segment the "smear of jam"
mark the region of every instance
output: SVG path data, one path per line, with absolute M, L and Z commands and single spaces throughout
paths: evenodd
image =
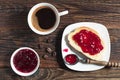
M 70 54 L 66 56 L 65 59 L 67 63 L 71 64 L 75 64 L 77 62 L 77 58 L 76 55 L 72 54 Z
M 68 52 L 68 49 L 63 49 L 64 52 Z
M 13 62 L 17 70 L 21 71 L 22 72 L 27 73 L 33 71 L 37 65 L 37 61 L 38 62 L 36 54 L 32 51 L 28 49 L 23 49 L 19 51 L 18 52 L 14 57 Z
M 102 46 L 100 38 L 94 33 L 90 31 L 84 29 L 82 30 L 73 36 L 73 40 L 80 46 L 83 52 L 88 53 L 91 55 L 94 55 L 100 52 L 103 48 L 103 46 Z

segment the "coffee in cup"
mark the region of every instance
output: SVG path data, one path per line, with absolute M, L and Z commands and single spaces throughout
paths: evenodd
M 46 35 L 52 33 L 54 31 L 55 31 L 59 24 L 60 20 L 60 16 L 67 14 L 68 14 L 68 11 L 64 11 L 59 13 L 57 9 L 51 4 L 47 3 L 40 3 L 38 4 L 34 6 L 33 6 L 28 15 L 28 23 L 31 29 L 36 33 L 42 35 Z
M 56 15 L 53 10 L 48 7 L 41 7 L 37 9 L 36 8 L 36 12 L 35 10 L 32 16 L 32 23 L 37 30 L 45 32 L 43 31 L 46 31 L 52 29 L 52 28 L 55 24 L 56 20 Z

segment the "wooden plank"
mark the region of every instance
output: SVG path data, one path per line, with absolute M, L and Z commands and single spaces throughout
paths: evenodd
M 50 68 L 52 69 L 48 68 L 40 68 L 34 75 L 27 77 L 23 77 L 19 76 L 12 71 L 11 68 L 3 68 L 5 69 L 0 69 L 0 77 L 1 75 L 0 79 L 3 80 L 17 80 L 15 79 L 20 80 L 102 80 L 100 79 L 107 80 L 119 80 L 120 78 L 120 70 L 118 69 L 102 69 L 97 71 L 89 72 L 77 72 L 66 69 L 56 68 Z
M 68 9 L 70 13 L 62 18 L 61 19 L 61 26 L 59 27 L 65 27 L 67 25 L 71 24 L 71 23 L 87 21 L 93 22 L 97 22 L 101 23 L 105 25 L 109 28 L 119 28 L 120 24 L 119 25 L 120 17 L 120 1 L 118 0 L 109 0 L 105 1 L 103 0 L 99 1 L 95 0 L 89 1 L 82 1 L 84 0 L 78 1 L 65 1 L 55 0 L 57 1 L 51 0 L 53 1 L 45 1 L 47 2 L 51 2 L 53 4 L 57 7 L 59 11 L 64 11 L 62 10 Z M 1 0 L 0 6 L 1 4 L 0 15 L 0 26 L 9 26 L 14 27 L 12 26 L 21 27 L 28 27 L 26 19 L 29 11 L 32 6 L 39 2 L 43 2 L 41 1 L 33 1 L 35 2 L 29 1 L 20 1 L 19 3 L 19 0 L 15 1 L 8 0 L 7 2 L 4 2 L 4 0 Z M 65 25 L 62 25 L 63 24 Z

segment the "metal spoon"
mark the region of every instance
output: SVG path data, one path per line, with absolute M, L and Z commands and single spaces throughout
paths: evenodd
M 113 62 L 100 61 L 89 59 L 82 59 L 78 58 L 78 56 L 74 54 L 69 54 L 65 56 L 64 59 L 65 63 L 69 65 L 74 65 L 79 62 L 90 64 L 94 64 L 103 66 L 114 67 L 120 67 L 120 63 L 114 62 Z

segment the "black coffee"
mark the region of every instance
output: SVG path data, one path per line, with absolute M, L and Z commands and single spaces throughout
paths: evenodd
M 40 9 L 38 12 L 37 10 L 36 17 L 37 17 L 39 26 L 43 29 L 48 29 L 54 26 L 56 20 L 56 16 L 53 10 L 49 8 L 44 8 Z

